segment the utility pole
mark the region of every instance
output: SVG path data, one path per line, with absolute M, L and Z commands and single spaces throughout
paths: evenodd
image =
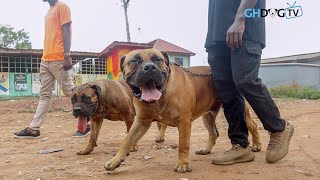
M 127 38 L 127 42 L 131 42 L 130 31 L 129 25 L 128 14 L 127 10 L 128 10 L 130 0 L 120 0 L 123 2 L 123 6 L 125 15 L 126 28 Z

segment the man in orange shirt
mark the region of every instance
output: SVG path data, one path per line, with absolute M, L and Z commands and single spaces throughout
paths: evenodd
M 14 137 L 19 138 L 40 138 L 40 126 L 44 123 L 46 115 L 50 108 L 52 92 L 55 86 L 55 81 L 57 81 L 62 88 L 63 93 L 67 96 L 71 95 L 74 85 L 72 79 L 72 64 L 70 56 L 71 36 L 71 13 L 69 7 L 64 3 L 60 2 L 57 0 L 42 0 L 45 2 L 49 2 L 50 8 L 45 18 L 45 31 L 44 46 L 42 60 L 40 67 L 41 88 L 40 89 L 40 98 L 35 115 L 29 126 L 19 132 L 14 133 Z M 75 136 L 86 136 L 91 131 L 88 127 L 85 133 L 76 132 Z

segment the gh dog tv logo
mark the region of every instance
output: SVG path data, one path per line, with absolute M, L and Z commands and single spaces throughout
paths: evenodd
M 254 18 L 259 17 L 257 18 L 265 17 L 269 16 L 273 18 L 277 16 L 281 18 L 291 19 L 303 16 L 303 11 L 301 6 L 297 6 L 295 1 L 295 3 L 292 5 L 291 5 L 288 3 L 287 2 L 288 6 L 287 8 L 279 9 L 274 8 L 268 9 L 246 9 L 244 13 L 245 17 L 248 18 Z

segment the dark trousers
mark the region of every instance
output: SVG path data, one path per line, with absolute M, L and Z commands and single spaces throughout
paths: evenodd
M 213 80 L 218 94 L 223 104 L 224 109 L 224 113 L 229 125 L 228 134 L 232 144 L 239 144 L 243 147 L 247 147 L 249 143 L 248 140 L 248 130 L 246 124 L 244 98 L 247 100 L 261 121 L 265 129 L 271 132 L 280 132 L 284 130 L 285 122 L 281 117 L 278 109 L 270 95 L 266 87 L 258 76 L 261 58 L 261 48 L 260 44 L 253 41 L 245 40 L 240 48 L 235 50 L 227 49 L 229 50 L 222 52 L 215 49 L 208 49 L 208 61 L 212 71 Z

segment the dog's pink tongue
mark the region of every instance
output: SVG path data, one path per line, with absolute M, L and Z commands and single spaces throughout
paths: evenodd
M 80 116 L 78 119 L 78 123 L 77 127 L 78 125 L 78 130 L 81 132 L 85 132 L 85 131 L 87 127 L 87 117 L 83 116 Z
M 151 84 L 143 86 L 142 87 L 141 91 L 142 91 L 141 99 L 143 99 L 145 101 L 159 100 L 162 94 L 156 87 L 154 83 L 151 83 Z

